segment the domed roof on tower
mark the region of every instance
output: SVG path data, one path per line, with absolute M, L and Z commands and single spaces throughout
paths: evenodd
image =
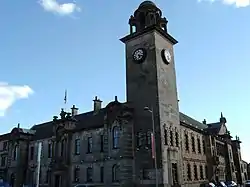
M 149 1 L 146 1 L 142 2 L 134 13 L 135 14 L 131 16 L 129 21 L 130 27 L 130 32 L 131 34 L 135 32 L 140 32 L 147 28 L 151 26 L 155 26 L 167 32 L 167 22 L 168 22 L 165 17 L 162 17 L 162 12 L 153 2 Z
M 151 1 L 146 1 L 142 2 L 139 6 L 139 7 L 148 6 L 155 6 L 156 7 L 155 3 L 154 3 Z

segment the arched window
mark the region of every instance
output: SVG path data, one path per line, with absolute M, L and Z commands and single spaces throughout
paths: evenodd
M 119 167 L 118 165 L 113 165 L 112 172 L 112 181 L 114 182 L 118 182 L 119 181 L 118 177 L 118 173 Z
M 18 147 L 19 146 L 15 145 L 13 153 L 13 160 L 17 160 L 18 148 Z
M 114 149 L 119 148 L 120 133 L 119 127 L 117 126 L 116 125 L 113 129 L 112 135 L 113 137 L 113 148 L 116 148 Z

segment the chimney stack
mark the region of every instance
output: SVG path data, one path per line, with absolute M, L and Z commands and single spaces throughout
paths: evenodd
M 206 124 L 206 119 L 204 119 L 202 123 L 205 124 Z
M 93 99 L 94 103 L 94 112 L 98 112 L 102 107 L 102 101 L 101 100 L 97 98 L 97 97 L 96 95 L 94 101 Z
M 78 108 L 74 107 L 76 106 L 74 104 L 71 109 L 71 115 L 74 116 L 78 114 Z

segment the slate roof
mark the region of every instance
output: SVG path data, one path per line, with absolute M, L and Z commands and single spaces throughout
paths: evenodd
M 98 128 L 103 127 L 104 118 L 106 109 L 104 108 L 97 113 L 94 113 L 93 111 L 76 115 L 75 118 L 77 120 L 76 125 L 76 130 L 82 130 L 87 129 Z M 53 121 L 48 122 L 37 125 L 35 125 L 30 129 L 36 131 L 33 140 L 45 139 L 53 136 L 53 128 L 54 126 Z
M 214 123 L 207 124 L 208 126 L 207 131 L 213 134 L 218 134 L 221 128 L 221 125 L 223 125 L 219 122 Z
M 75 118 L 77 120 L 76 127 L 76 131 L 80 130 L 89 129 L 99 128 L 103 127 L 105 112 L 106 114 L 106 108 L 102 108 L 98 113 L 94 113 L 93 111 L 76 115 Z M 33 138 L 33 140 L 45 139 L 53 136 L 53 129 L 54 125 L 52 120 L 49 122 L 43 123 L 38 125 L 34 125 L 31 129 L 31 130 L 35 130 L 35 135 Z M 204 129 L 208 126 L 204 124 L 180 112 L 180 121 L 199 129 Z
M 200 122 L 190 117 L 185 114 L 180 112 L 180 121 L 186 123 L 184 124 L 190 125 L 196 128 L 201 129 L 206 129 L 208 126 L 207 125 Z

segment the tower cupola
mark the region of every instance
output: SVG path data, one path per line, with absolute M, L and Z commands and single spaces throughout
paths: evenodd
M 135 33 L 133 32 L 138 32 L 142 31 L 146 28 L 151 26 L 155 26 L 167 32 L 167 22 L 168 22 L 165 17 L 162 17 L 162 13 L 161 11 L 153 2 L 149 1 L 145 1 L 143 2 L 142 2 L 134 13 L 134 15 L 131 15 L 130 19 L 129 20 L 130 30 L 130 34 Z

